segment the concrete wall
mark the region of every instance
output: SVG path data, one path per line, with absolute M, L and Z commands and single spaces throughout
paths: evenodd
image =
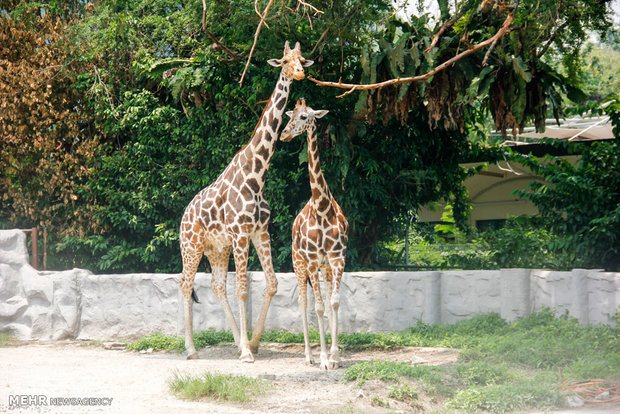
M 567 312 L 583 323 L 610 323 L 609 317 L 620 308 L 620 273 L 578 269 L 568 272 L 522 269 L 413 272 L 349 272 L 344 275 L 341 292 L 340 329 L 345 332 L 403 330 L 420 320 L 427 323 L 452 323 L 481 313 L 496 312 L 509 321 L 545 307 L 553 308 L 559 314 Z M 182 299 L 178 287 L 179 274 L 121 274 L 95 275 L 86 270 L 76 269 L 60 272 L 40 272 L 29 266 L 24 234 L 17 231 L 0 231 L 0 331 L 9 329 L 22 339 L 102 339 L 133 338 L 157 331 L 175 335 L 183 335 Z M 265 328 L 301 331 L 301 318 L 297 301 L 297 282 L 293 273 L 278 274 L 279 287 L 269 311 Z M 229 329 L 225 324 L 223 312 L 210 288 L 210 274 L 199 273 L 196 278 L 196 291 L 202 303 L 194 305 L 194 330 Z M 254 321 L 258 315 L 264 294 L 265 282 L 262 272 L 250 272 L 249 279 L 248 316 Z M 228 294 L 233 311 L 237 310 L 233 272 L 228 277 Z M 310 323 L 316 326 L 312 294 L 308 295 Z

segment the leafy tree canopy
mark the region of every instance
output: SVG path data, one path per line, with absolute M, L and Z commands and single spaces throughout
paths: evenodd
M 317 79 L 370 82 L 423 73 L 497 33 L 509 13 L 515 17 L 508 33 L 491 46 L 472 53 L 425 82 L 336 97 L 341 91 L 319 87 L 308 81 L 294 83 L 290 101 L 303 96 L 313 108 L 331 110 L 319 125 L 321 160 L 330 188 L 346 212 L 351 225 L 349 269 L 372 266 L 378 241 L 396 232 L 401 219 L 421 205 L 440 198 L 452 198 L 456 222 L 463 222 L 467 201 L 460 184 L 468 173 L 457 164 L 487 150 L 480 145 L 488 114 L 500 130 L 517 130 L 532 119 L 540 128 L 549 114 L 560 115 L 563 94 L 579 100 L 580 50 L 589 30 L 605 31 L 609 25 L 608 1 L 460 1 L 453 10 L 440 0 L 441 18 L 437 23 L 424 14 L 404 22 L 396 16 L 390 2 L 382 0 L 308 2 L 323 14 L 295 1 L 273 2 L 258 40 L 243 85 L 238 85 L 260 20 L 252 2 L 207 0 L 204 16 L 202 2 L 104 0 L 90 3 L 58 1 L 27 2 L 15 0 L 2 3 L 3 16 L 0 27 L 8 43 L 2 42 L 0 88 L 7 90 L 20 83 L 30 94 L 1 94 L 0 107 L 18 108 L 0 120 L 3 203 L 2 222 L 44 224 L 55 234 L 67 261 L 96 270 L 137 271 L 179 271 L 178 222 L 191 197 L 215 178 L 250 136 L 278 75 L 265 60 L 281 56 L 284 40 L 301 42 L 303 55 L 317 62 L 307 72 Z M 293 218 L 309 196 L 305 139 L 279 144 L 267 178 L 266 195 L 272 208 L 273 259 L 279 271 L 290 270 L 290 228 Z M 53 93 L 31 81 L 49 72 Z M 439 28 L 444 28 L 435 46 L 427 50 Z M 45 150 L 33 150 L 38 136 Z M 258 1 L 259 10 L 268 2 Z

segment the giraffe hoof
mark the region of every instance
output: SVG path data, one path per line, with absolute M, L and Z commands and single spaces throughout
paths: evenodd
M 328 369 L 332 370 L 334 369 L 338 369 L 340 366 L 340 361 L 329 361 L 328 365 Z
M 253 355 L 259 354 L 258 353 L 259 347 L 257 344 L 256 346 L 250 345 L 250 350 Z
M 314 360 L 313 358 L 309 358 L 308 360 L 308 357 L 305 361 L 305 365 L 310 366 L 314 365 Z
M 199 359 L 198 355 L 196 351 L 192 352 L 193 353 L 188 354 L 186 359 L 189 360 L 194 360 Z
M 240 358 L 239 356 L 239 361 L 245 363 L 252 363 L 254 362 L 254 358 L 252 354 L 252 353 L 246 351 L 244 352 L 242 351 Z

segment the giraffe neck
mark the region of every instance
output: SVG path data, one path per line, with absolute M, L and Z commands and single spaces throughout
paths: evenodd
M 308 155 L 308 167 L 310 180 L 310 184 L 312 195 L 312 199 L 317 200 L 325 197 L 329 198 L 329 189 L 322 173 L 317 140 L 315 135 L 316 127 L 314 124 L 308 125 L 307 133 Z
M 242 151 L 239 152 L 243 154 L 239 159 L 242 164 L 249 163 L 253 165 L 253 172 L 258 175 L 258 181 L 261 188 L 264 184 L 265 174 L 269 167 L 272 156 L 274 152 L 279 129 L 289 94 L 291 81 L 281 72 L 278 81 L 255 129 L 251 139 Z

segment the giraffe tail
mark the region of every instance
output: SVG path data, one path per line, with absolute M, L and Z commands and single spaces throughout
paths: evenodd
M 313 287 L 312 283 L 309 277 L 307 278 L 307 282 L 312 289 Z
M 200 302 L 196 293 L 194 289 L 192 289 L 192 291 L 191 296 L 194 302 L 199 303 L 200 303 Z

